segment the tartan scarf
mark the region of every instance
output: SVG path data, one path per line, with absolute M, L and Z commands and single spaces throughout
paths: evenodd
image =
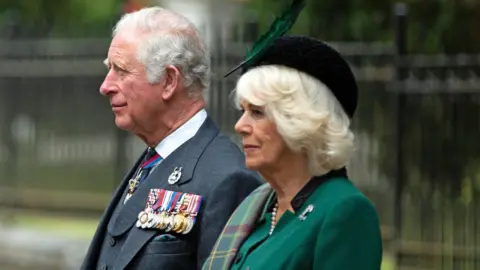
M 255 227 L 257 221 L 264 210 L 265 204 L 267 200 L 273 191 L 271 187 L 268 183 L 265 183 L 252 192 L 237 208 L 229 219 L 211 252 L 204 264 L 202 270 L 212 270 L 229 269 L 232 262 L 236 255 L 238 250 L 245 240 L 250 234 Z

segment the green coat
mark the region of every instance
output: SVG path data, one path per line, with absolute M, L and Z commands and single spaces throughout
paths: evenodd
M 347 178 L 336 175 L 325 177 L 315 177 L 307 185 L 291 202 L 296 213 L 287 211 L 279 220 L 271 236 L 268 235 L 271 224 L 271 215 L 270 210 L 276 196 L 267 183 L 251 194 L 237 209 L 231 218 L 206 262 L 203 269 L 219 270 L 223 269 L 276 270 L 297 269 L 306 270 L 310 269 L 327 270 L 379 270 L 381 266 L 382 254 L 382 245 L 379 221 L 374 206 Z

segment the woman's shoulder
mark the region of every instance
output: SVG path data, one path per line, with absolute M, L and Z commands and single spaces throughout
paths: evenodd
M 374 208 L 373 204 L 365 194 L 358 188 L 354 184 L 350 179 L 342 177 L 334 178 L 322 184 L 315 193 L 314 195 L 316 199 L 322 201 L 322 205 L 329 206 L 326 208 L 335 208 L 349 206 L 353 205 L 362 208 Z
M 331 193 L 332 191 L 336 196 L 334 197 L 347 197 L 355 195 L 363 195 L 363 194 L 355 185 L 349 178 L 343 177 L 336 177 L 324 182 L 320 187 L 320 190 L 324 191 L 321 193 L 325 193 L 327 192 Z

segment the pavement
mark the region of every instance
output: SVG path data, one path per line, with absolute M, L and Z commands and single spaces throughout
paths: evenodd
M 90 239 L 76 237 L 63 235 L 53 232 L 47 232 L 40 230 L 0 226 L 0 270 L 29 270 L 33 269 L 40 270 L 78 270 L 88 247 Z

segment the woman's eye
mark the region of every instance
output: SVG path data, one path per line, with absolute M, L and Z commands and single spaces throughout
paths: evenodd
M 260 117 L 264 116 L 264 112 L 260 110 L 255 109 L 254 108 L 251 112 L 254 117 Z

